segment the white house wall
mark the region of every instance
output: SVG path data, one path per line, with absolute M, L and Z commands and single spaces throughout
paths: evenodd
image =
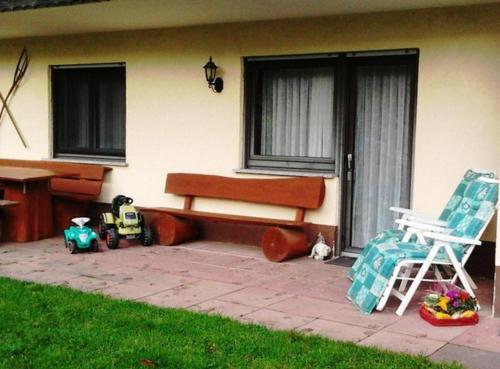
M 24 149 L 8 119 L 4 118 L 0 128 L 0 157 L 24 159 L 46 159 L 51 157 L 50 65 L 119 62 L 126 62 L 126 157 L 127 167 L 114 167 L 104 186 L 101 201 L 109 202 L 115 194 L 123 193 L 135 198 L 137 204 L 145 206 L 181 206 L 181 199 L 163 193 L 167 172 L 193 172 L 245 177 L 250 175 L 235 174 L 233 170 L 241 167 L 243 142 L 242 57 L 247 56 L 415 48 L 420 49 L 414 158 L 413 207 L 436 215 L 467 168 L 500 168 L 500 108 L 498 102 L 500 91 L 500 4 L 485 6 L 341 16 L 280 21 L 271 21 L 156 30 L 7 40 L 0 41 L 0 91 L 7 92 L 18 55 L 26 45 L 32 59 L 26 79 L 10 105 L 29 144 L 29 149 Z M 229 202 L 196 200 L 195 207 L 203 210 L 272 216 L 294 216 L 290 210 Z M 307 220 L 320 224 L 339 225 L 339 180 L 328 178 L 325 203 L 320 210 L 308 213 Z M 211 54 L 221 70 L 225 88 L 221 94 L 212 93 L 207 87 L 202 68 Z

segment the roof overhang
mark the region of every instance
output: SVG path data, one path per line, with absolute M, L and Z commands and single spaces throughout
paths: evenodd
M 211 0 L 113 0 L 87 3 L 69 6 L 61 6 L 0 13 L 0 39 L 54 35 L 105 32 L 176 27 L 197 25 L 279 19 L 312 17 L 345 14 L 406 10 L 437 7 L 447 7 L 500 2 L 496 0 L 368 0 L 362 1 L 342 0 Z

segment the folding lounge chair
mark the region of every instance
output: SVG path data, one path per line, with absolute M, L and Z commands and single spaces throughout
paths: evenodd
M 469 184 L 480 177 L 491 178 L 495 178 L 495 173 L 486 170 L 474 169 L 470 169 L 465 172 L 463 177 L 454 191 L 438 218 L 433 217 L 425 214 L 419 213 L 414 210 L 397 207 L 391 207 L 390 210 L 403 216 L 396 220 L 397 228 L 384 230 L 369 240 L 353 266 L 348 272 L 348 276 L 351 280 L 366 256 L 372 246 L 383 243 L 403 241 L 406 234 L 407 238 L 405 241 L 410 240 L 406 230 L 411 227 L 413 231 L 411 235 L 414 239 L 422 235 L 416 230 L 436 232 L 443 232 L 443 228 L 448 227 L 448 221 L 453 212 L 460 203 Z M 402 282 L 401 288 L 404 289 L 406 282 Z
M 460 203 L 450 216 L 449 229 L 440 229 L 440 233 L 416 230 L 420 235 L 416 241 L 408 242 L 390 240 L 387 242 L 374 245 L 365 257 L 354 276 L 353 284 L 348 292 L 348 296 L 363 312 L 370 313 L 375 306 L 378 310 L 382 310 L 391 294 L 397 297 L 402 301 L 395 314 L 402 315 L 418 287 L 422 281 L 432 281 L 423 278 L 431 266 L 446 265 L 453 267 L 459 280 L 467 291 L 474 296 L 469 277 L 464 270 L 464 266 L 475 245 L 481 245 L 479 240 L 487 225 L 493 216 L 498 202 L 498 180 L 487 178 L 481 178 L 470 182 Z M 404 281 L 413 281 L 410 287 L 406 293 L 396 290 L 394 286 L 397 280 Z M 412 278 L 407 271 L 415 266 L 420 266 L 416 275 Z M 412 233 L 416 229 L 409 229 L 408 233 Z M 437 280 L 441 279 L 438 273 Z

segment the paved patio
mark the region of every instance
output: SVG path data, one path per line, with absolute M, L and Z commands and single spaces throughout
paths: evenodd
M 277 329 L 294 329 L 309 333 L 322 335 L 332 339 L 353 341 L 359 344 L 429 356 L 437 360 L 458 360 L 470 368 L 496 368 L 500 358 L 500 319 L 491 318 L 493 280 L 476 280 L 480 288 L 478 297 L 482 307 L 479 326 L 436 328 L 420 319 L 417 312 L 419 298 L 415 298 L 403 317 L 396 316 L 394 312 L 397 304 L 393 300 L 384 311 L 368 315 L 360 314 L 344 296 L 349 283 L 346 275 L 347 268 L 324 264 L 306 257 L 279 264 L 268 262 L 257 247 L 205 241 L 195 242 L 174 247 L 153 246 L 149 248 L 123 242 L 119 250 L 109 250 L 102 244 L 99 253 L 80 253 L 72 256 L 65 250 L 61 236 L 33 243 L 0 245 L 0 275 L 25 280 L 62 285 L 81 290 L 101 293 L 115 297 L 140 301 L 160 306 L 185 308 L 190 310 L 221 314 L 245 322 L 253 322 Z

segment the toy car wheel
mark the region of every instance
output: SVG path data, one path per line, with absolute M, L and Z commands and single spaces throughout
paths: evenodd
M 142 213 L 138 213 L 139 225 L 140 227 L 144 227 L 144 217 Z
M 68 250 L 71 254 L 75 254 L 77 250 L 76 244 L 74 240 L 68 240 L 67 242 L 67 246 Z
M 98 233 L 101 240 L 105 240 L 106 238 L 107 225 L 102 214 L 99 219 L 98 228 Z
M 146 226 L 145 225 L 142 229 L 141 238 L 141 242 L 143 246 L 151 246 L 153 242 L 152 232 L 150 228 Z
M 106 233 L 106 243 L 108 248 L 111 249 L 116 249 L 118 246 L 119 238 L 118 234 L 115 229 L 111 228 L 112 229 L 108 229 Z
M 90 250 L 93 252 L 97 252 L 99 247 L 98 244 L 97 240 L 95 239 L 93 239 L 90 243 Z

